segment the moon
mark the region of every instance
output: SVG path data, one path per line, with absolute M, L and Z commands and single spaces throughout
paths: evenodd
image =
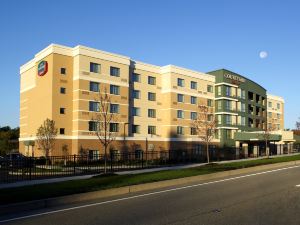
M 266 51 L 262 51 L 259 53 L 259 57 L 262 59 L 267 58 L 268 54 Z

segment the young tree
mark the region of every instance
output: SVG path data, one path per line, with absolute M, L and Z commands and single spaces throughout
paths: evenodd
M 271 138 L 272 131 L 276 130 L 275 129 L 272 125 L 270 128 L 267 124 L 266 126 L 263 130 L 261 134 L 257 135 L 260 137 L 262 137 L 265 143 L 266 153 L 268 159 L 270 154 L 269 149 L 268 143 L 270 140 L 270 136 Z
M 97 98 L 95 100 L 97 103 L 97 112 L 93 118 L 92 117 L 92 121 L 96 123 L 96 126 L 94 130 L 101 144 L 104 148 L 104 173 L 107 173 L 107 150 L 110 144 L 115 140 L 116 130 L 113 130 L 112 125 L 112 123 L 117 121 L 117 114 L 113 111 L 110 110 L 112 101 L 111 100 L 111 96 L 107 93 L 106 88 L 103 94 L 99 91 Z
M 217 130 L 217 121 L 213 112 L 213 109 L 205 105 L 199 105 L 198 108 L 197 117 L 193 120 L 192 125 L 192 126 L 195 130 L 199 138 L 206 143 L 206 147 L 207 163 L 210 163 L 209 150 L 209 146 Z
M 295 125 L 296 126 L 296 130 L 300 130 L 300 118 L 298 118 L 298 122 L 297 120 Z
M 56 137 L 57 135 L 57 128 L 55 127 L 55 123 L 54 121 L 47 118 L 39 128 L 38 128 L 36 136 L 36 141 L 39 147 L 39 148 L 43 150 L 47 159 L 48 159 L 50 153 L 54 146 Z

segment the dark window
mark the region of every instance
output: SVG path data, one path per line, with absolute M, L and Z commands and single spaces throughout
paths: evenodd
M 148 126 L 148 134 L 156 134 L 156 126 Z
M 184 134 L 184 128 L 181 126 L 177 126 L 177 134 L 182 135 Z
M 132 125 L 132 133 L 140 133 L 140 125 Z
M 60 114 L 65 114 L 65 108 L 60 108 Z
M 213 86 L 211 85 L 207 85 L 207 92 L 213 93 Z
M 148 100 L 151 101 L 156 101 L 156 93 L 148 92 Z
M 60 134 L 65 134 L 65 128 L 60 128 Z
M 64 74 L 65 76 L 66 72 L 66 68 L 61 68 L 61 74 Z
M 120 68 L 114 67 L 110 67 L 110 75 L 113 76 L 119 77 L 120 75 Z
M 193 81 L 191 81 L 191 86 L 190 84 L 191 89 L 197 89 L 197 82 Z
M 197 97 L 193 96 L 191 96 L 191 104 L 196 104 L 197 102 Z
M 207 102 L 207 106 L 212 107 L 213 105 L 213 101 L 210 99 L 208 99 Z
M 89 121 L 89 131 L 97 131 L 98 129 L 98 123 L 94 121 Z
M 119 130 L 119 124 L 117 123 L 110 123 L 110 132 L 118 132 Z
M 119 113 L 119 104 L 110 104 L 110 113 Z
M 62 87 L 60 89 L 60 93 L 62 94 L 66 94 L 66 88 Z
M 140 99 L 140 91 L 138 90 L 133 90 L 133 98 L 136 99 Z
M 148 109 L 148 117 L 151 118 L 156 118 L 156 110 L 154 109 Z
M 100 103 L 98 102 L 90 101 L 89 104 L 89 111 L 99 112 L 100 108 Z
M 120 87 L 115 85 L 110 85 L 110 94 L 119 95 L 120 95 Z
M 148 84 L 153 85 L 157 84 L 156 83 L 156 78 L 151 76 L 148 76 Z
M 133 106 L 132 111 L 133 116 L 140 116 L 140 108 L 136 107 L 134 107 Z
M 177 81 L 177 85 L 181 87 L 184 87 L 184 79 L 178 78 Z
M 100 73 L 100 64 L 94 63 L 91 62 L 90 65 L 90 72 L 99 73 Z
M 133 73 L 132 76 L 132 81 L 135 82 L 140 82 L 140 74 Z
M 90 91 L 97 92 L 99 92 L 99 83 L 97 82 L 90 82 Z
M 197 129 L 195 127 L 191 127 L 191 133 L 189 134 L 193 135 L 197 135 Z

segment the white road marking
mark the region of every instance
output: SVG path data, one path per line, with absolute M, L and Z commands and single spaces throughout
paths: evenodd
M 212 184 L 218 183 L 235 180 L 250 177 L 264 174 L 271 173 L 284 170 L 296 168 L 300 167 L 300 165 L 296 165 L 298 166 L 294 166 L 276 169 L 267 171 L 261 172 L 245 175 L 219 180 L 202 183 L 191 185 L 175 188 L 159 191 L 147 193 L 129 197 L 120 198 L 118 199 L 95 203 L 89 204 L 73 207 L 57 210 L 56 210 L 40 213 L 24 216 L 9 219 L 0 221 L 0 223 L 4 223 L 13 221 L 35 217 L 52 214 L 68 211 L 85 208 L 89 207 L 102 205 L 117 202 L 148 196 L 175 191 L 191 188 L 196 187 Z M 300 188 L 300 185 L 296 185 L 297 187 L 299 186 Z

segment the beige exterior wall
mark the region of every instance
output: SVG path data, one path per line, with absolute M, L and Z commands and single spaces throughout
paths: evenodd
M 267 113 L 268 113 L 267 117 L 268 123 L 268 127 L 270 127 L 275 130 L 284 130 L 284 99 L 281 97 L 267 94 Z

